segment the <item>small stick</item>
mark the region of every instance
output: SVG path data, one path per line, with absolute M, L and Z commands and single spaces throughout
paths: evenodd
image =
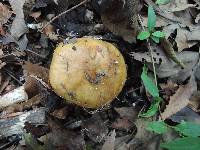
M 4 67 L 3 70 L 5 70 L 7 74 L 21 85 L 23 85 L 23 83 L 19 80 L 6 69 Z
M 63 15 L 77 8 L 90 1 L 91 0 L 85 0 L 76 5 L 67 10 L 52 18 L 41 30 L 41 32 L 50 24 L 57 19 Z

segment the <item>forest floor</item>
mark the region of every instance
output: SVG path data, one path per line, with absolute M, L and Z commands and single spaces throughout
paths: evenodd
M 196 150 L 200 149 L 200 104 L 200 60 L 199 56 L 200 48 L 200 0 L 159 0 L 155 1 L 149 0 L 45 0 L 0 0 L 0 7 L 0 149 L 17 150 L 25 149 L 30 150 L 134 150 L 160 150 L 164 148 L 174 150 Z M 88 109 L 68 102 L 55 93 L 49 83 L 49 70 L 54 50 L 59 43 L 66 43 L 73 38 L 88 37 L 106 41 L 116 46 L 124 57 L 128 70 L 126 82 L 120 94 L 109 105 L 99 109 Z M 161 31 L 156 35 L 149 29 L 153 25 L 154 30 Z M 138 37 L 139 33 L 144 32 L 144 30 L 149 32 Z M 148 73 L 143 69 L 148 68 Z

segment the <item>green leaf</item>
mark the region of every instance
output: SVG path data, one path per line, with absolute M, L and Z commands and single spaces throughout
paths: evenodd
M 144 40 L 150 37 L 150 33 L 147 31 L 143 31 L 139 33 L 137 37 L 137 39 L 142 40 Z
M 148 7 L 148 28 L 149 32 L 153 31 L 156 25 L 156 15 L 154 10 L 152 6 L 150 4 Z
M 154 121 L 152 122 L 148 122 L 147 124 L 147 128 L 146 129 L 150 131 L 152 131 L 156 133 L 161 134 L 166 133 L 168 131 L 168 127 L 167 124 L 164 123 L 164 121 Z
M 154 97 L 159 97 L 159 90 L 158 89 L 152 80 L 148 77 L 147 72 L 147 68 L 145 65 L 143 68 L 143 71 L 141 75 L 141 78 L 144 84 L 146 90 Z
M 155 43 L 159 43 L 160 42 L 160 38 L 153 36 L 151 36 L 151 38 Z
M 161 102 L 162 98 L 159 97 L 155 97 L 152 103 L 147 112 L 143 113 L 140 113 L 139 116 L 141 117 L 145 117 L 146 118 L 154 116 L 157 112 L 158 111 L 159 103 Z
M 186 122 L 182 121 L 182 122 L 174 127 L 173 128 L 178 132 L 185 136 L 193 137 L 197 137 L 200 136 L 200 124 L 198 124 L 190 122 Z
M 166 34 L 164 32 L 160 31 L 156 31 L 151 34 L 155 37 L 161 38 L 165 36 Z
M 155 3 L 159 5 L 163 5 L 167 4 L 172 0 L 157 0 Z
M 200 138 L 194 137 L 183 137 L 185 138 L 180 138 L 170 141 L 166 143 L 162 143 L 161 146 L 163 148 L 165 148 L 169 150 L 200 150 Z

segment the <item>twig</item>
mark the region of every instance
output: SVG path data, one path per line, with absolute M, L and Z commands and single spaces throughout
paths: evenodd
M 5 70 L 7 74 L 21 85 L 22 85 L 24 84 L 13 75 L 10 73 L 11 72 L 6 69 L 4 67 L 3 70 Z
M 154 78 L 156 86 L 157 88 L 157 79 L 155 66 L 155 62 L 153 58 L 153 51 L 150 44 L 150 42 L 147 38 L 147 47 L 149 50 L 152 63 L 153 66 Z M 145 31 L 145 29 L 143 25 L 142 24 L 141 16 L 139 14 L 138 17 L 140 23 L 142 27 L 142 30 Z
M 41 32 L 50 24 L 57 19 L 63 15 L 77 8 L 86 3 L 90 1 L 91 0 L 85 0 L 83 1 L 78 4 L 63 12 L 51 19 L 41 30 Z

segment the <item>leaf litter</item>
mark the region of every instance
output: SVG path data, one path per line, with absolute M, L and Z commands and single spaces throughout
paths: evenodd
M 181 124 L 182 120 L 195 123 L 200 123 L 199 112 L 199 87 L 200 83 L 199 70 L 199 24 L 200 4 L 198 0 L 178 0 L 170 1 L 162 5 L 157 5 L 152 1 L 144 0 L 144 3 L 128 0 L 117 0 L 118 3 L 109 1 L 95 2 L 89 2 L 74 10 L 60 17 L 52 23 L 47 26 L 42 33 L 41 29 L 53 17 L 73 6 L 77 5 L 81 0 L 67 2 L 62 4 L 63 1 L 37 0 L 6 0 L 0 3 L 0 84 L 1 82 L 0 91 L 0 128 L 2 129 L 0 133 L 0 141 L 3 146 L 7 145 L 9 137 L 12 143 L 12 137 L 14 132 L 18 137 L 17 148 L 48 149 L 116 149 L 120 150 L 137 149 L 149 149 L 155 150 L 157 146 L 162 140 L 166 142 L 178 137 L 179 135 L 173 131 L 169 130 L 163 135 L 158 135 L 146 130 L 148 121 L 155 121 L 162 118 L 172 122 L 171 125 L 178 123 L 177 130 L 183 130 L 192 129 Z M 88 111 L 75 105 L 66 103 L 51 90 L 48 77 L 49 67 L 53 51 L 58 43 L 65 42 L 70 38 L 88 36 L 100 36 L 100 38 L 113 43 L 121 50 L 125 58 L 129 70 L 127 83 L 122 92 L 110 106 L 93 114 L 88 113 Z M 142 84 L 140 77 L 142 70 L 141 66 L 144 61 L 150 72 L 153 71 L 152 62 L 150 55 L 145 44 L 135 40 L 140 29 L 137 21 L 139 12 L 141 15 L 141 23 L 144 28 L 148 27 L 148 19 L 146 11 L 146 4 L 151 4 L 155 12 L 157 21 L 154 27 L 165 33 L 166 39 L 170 41 L 177 57 L 180 60 L 185 64 L 186 68 L 182 68 L 173 61 L 164 50 L 162 44 L 152 44 L 151 46 L 156 69 L 156 73 L 158 77 L 158 87 L 148 87 L 150 80 Z M 149 118 L 140 118 L 141 110 L 148 110 L 153 102 L 151 96 L 152 92 L 152 88 L 154 96 L 160 96 L 163 98 L 162 102 L 157 103 L 156 112 L 159 107 L 161 117 L 157 116 Z M 176 140 L 180 149 L 186 142 L 197 141 L 190 137 Z M 5 97 L 11 95 L 17 102 L 6 104 L 13 100 L 10 98 L 5 102 Z M 161 146 L 168 148 L 173 148 L 174 143 L 166 143 Z M 18 89 L 22 90 L 19 96 L 23 99 L 18 100 L 15 93 Z M 160 36 L 160 33 L 152 31 L 155 36 Z M 153 124 L 152 128 L 155 126 L 159 129 L 161 125 Z M 12 123 L 12 129 L 7 125 Z M 194 142 L 194 147 L 200 146 Z M 186 132 L 182 135 L 191 135 Z

